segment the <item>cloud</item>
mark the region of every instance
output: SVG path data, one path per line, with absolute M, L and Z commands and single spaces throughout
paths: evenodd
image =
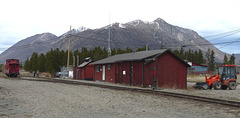
M 0 20 L 0 32 L 1 36 L 0 42 L 9 41 L 9 44 L 39 33 L 48 32 L 52 33 L 58 36 L 68 31 L 71 24 L 74 27 L 84 26 L 93 29 L 103 27 L 109 24 L 109 15 L 111 23 L 117 22 L 124 23 L 134 20 L 139 19 L 146 21 L 152 21 L 159 17 L 171 24 L 197 31 L 202 37 L 209 35 L 238 29 L 240 26 L 240 16 L 238 15 L 240 10 L 240 0 L 234 0 L 223 1 L 217 0 L 177 0 L 122 0 L 120 1 L 106 0 L 38 0 L 6 0 L 1 2 L 2 6 L 0 8 L 1 19 Z

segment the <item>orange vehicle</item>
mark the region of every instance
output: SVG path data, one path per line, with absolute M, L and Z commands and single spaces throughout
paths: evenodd
M 219 75 L 213 75 L 209 77 L 210 76 L 205 76 L 205 81 L 207 82 L 198 83 L 197 82 L 195 86 L 194 86 L 195 88 L 206 89 L 210 89 L 214 88 L 216 90 L 222 89 L 225 90 L 228 88 L 231 90 L 235 90 L 237 86 L 237 80 L 236 69 L 236 65 L 219 65 L 218 74 Z

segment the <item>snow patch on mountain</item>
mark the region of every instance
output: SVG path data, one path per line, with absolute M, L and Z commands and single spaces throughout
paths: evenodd
M 71 34 L 76 34 L 87 30 L 90 29 L 83 26 L 80 26 L 80 27 L 76 29 L 72 29 L 71 32 Z M 67 32 L 60 36 L 60 39 L 64 38 L 68 37 L 66 36 L 70 34 L 70 31 Z
M 119 23 L 119 27 L 122 28 L 126 28 L 126 25 L 121 23 Z

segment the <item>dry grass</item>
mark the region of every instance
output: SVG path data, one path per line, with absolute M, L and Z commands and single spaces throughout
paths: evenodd
M 0 72 L 0 78 L 6 78 L 5 74 L 2 72 Z
M 205 82 L 205 75 L 200 75 L 202 74 L 198 75 L 200 74 L 190 74 L 192 75 L 187 75 L 187 81 L 190 82 Z
M 237 79 L 238 77 L 237 82 L 240 83 L 240 74 L 238 74 L 237 77 Z
M 28 76 L 26 77 L 32 76 L 32 73 L 29 72 L 22 69 L 20 71 L 20 76 L 26 76 L 24 77 Z
M 205 82 L 205 75 L 200 75 L 202 74 L 198 75 L 200 74 L 190 74 L 192 75 L 187 75 L 187 81 L 190 82 Z M 238 77 L 237 82 L 240 83 L 240 75 L 237 75 L 237 79 Z

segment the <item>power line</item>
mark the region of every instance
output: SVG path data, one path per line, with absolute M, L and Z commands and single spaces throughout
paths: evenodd
M 233 33 L 234 32 L 239 33 L 240 31 L 240 29 L 236 29 L 238 30 L 234 30 L 230 31 L 217 34 L 206 36 L 202 38 L 207 38 L 219 36 L 226 34 Z
M 36 45 L 43 44 L 51 42 L 55 39 L 59 39 L 59 37 L 55 37 L 57 38 L 54 38 L 47 40 L 39 42 L 31 43 L 33 44 L 20 45 L 8 48 L 11 49 L 9 48 L 13 49 L 16 49 L 28 47 L 32 47 Z M 205 38 L 219 36 L 225 34 L 224 36 L 216 38 L 218 39 L 233 35 L 234 34 L 239 33 L 240 31 L 240 29 L 237 30 L 235 30 L 227 32 L 217 34 L 204 37 Z M 190 45 L 184 45 L 185 46 L 194 46 L 211 45 L 216 45 L 221 44 L 228 43 L 228 45 L 229 45 L 235 42 L 239 42 L 237 41 L 232 41 L 234 42 L 229 42 L 213 43 L 206 44 Z M 118 43 L 127 45 L 142 46 L 142 47 L 146 45 L 145 44 L 129 43 L 128 41 L 127 43 L 123 42 L 115 41 L 111 41 L 111 43 Z M 108 41 L 106 40 L 93 39 L 93 38 L 81 36 L 72 34 L 72 36 L 76 36 L 76 37 L 88 39 L 101 42 L 106 43 L 108 43 Z M 171 45 L 166 44 L 164 44 L 169 46 L 167 47 L 173 46 L 171 47 L 181 46 L 183 45 L 176 45 L 174 44 L 178 43 L 177 42 L 175 43 L 170 43 L 173 44 L 175 45 Z M 95 32 L 91 32 L 102 37 L 103 35 L 107 35 L 103 33 L 101 34 Z M 155 44 L 151 43 L 147 45 L 151 46 L 159 46 L 158 44 L 154 43 Z M 7 48 L 0 48 L 1 49 L 9 49 Z M 64 37 L 64 39 L 67 38 L 69 37 Z M 217 39 L 213 39 L 210 41 L 215 40 Z M 57 42 L 61 40 L 57 40 L 56 42 Z M 193 39 L 198 39 L 196 38 L 195 38 Z M 192 40 L 190 39 L 189 39 L 187 40 Z M 126 30 L 128 30 L 127 28 Z
M 223 42 L 217 43 L 213 43 L 205 44 L 191 45 L 183 45 L 186 46 L 197 46 L 210 45 L 218 45 L 222 44 L 235 43 L 240 42 L 239 40 L 240 38 L 239 38 L 234 41 Z
M 235 30 L 221 33 L 207 36 L 203 37 L 202 38 L 199 34 L 200 37 L 194 38 L 190 38 L 185 40 L 190 40 L 201 39 L 205 39 L 213 37 L 216 37 L 218 38 L 211 39 L 206 41 L 211 41 L 221 39 L 235 34 L 240 33 L 240 29 L 237 30 Z M 221 37 L 217 37 L 218 36 L 222 36 Z
M 96 41 L 105 42 L 103 43 L 108 43 L 108 41 L 106 40 L 101 40 L 88 37 L 81 36 L 77 35 L 73 35 L 71 36 L 76 36 L 77 37 L 91 40 Z M 128 43 L 127 41 L 127 43 L 123 42 L 113 41 L 110 42 L 113 43 L 119 43 L 117 44 L 121 43 L 120 44 L 132 45 L 145 46 L 144 44 Z
M 219 49 L 220 49 L 229 45 L 230 45 L 234 43 L 234 41 L 233 42 L 227 44 L 223 46 L 218 48 Z M 238 41 L 240 38 L 239 38 L 235 40 L 236 41 Z
M 232 33 L 228 32 L 231 34 L 227 34 L 223 36 L 219 37 L 215 39 L 207 40 L 210 41 L 217 40 L 223 38 L 236 34 L 240 32 L 240 30 L 236 31 L 238 32 L 234 31 L 236 32 L 230 32 Z
M 43 44 L 51 42 L 55 39 L 58 39 L 58 36 L 57 38 L 53 38 L 48 40 L 43 41 L 30 44 L 21 45 L 13 46 L 15 47 L 11 47 L 8 49 L 13 48 L 22 48 L 23 46 L 23 48 L 27 47 L 31 47 L 36 45 Z

